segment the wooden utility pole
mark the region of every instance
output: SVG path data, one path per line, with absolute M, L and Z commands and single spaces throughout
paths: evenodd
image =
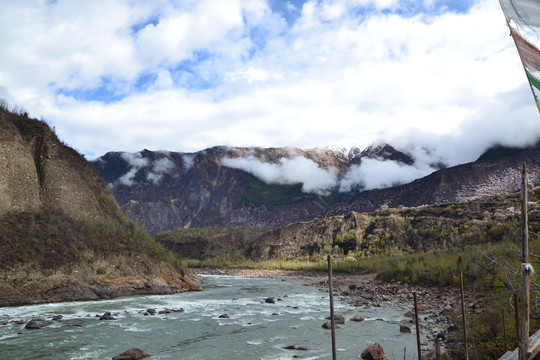
M 521 222 L 522 244 L 522 299 L 521 322 L 521 339 L 519 347 L 520 347 L 520 360 L 527 360 L 527 352 L 529 344 L 529 327 L 530 305 L 530 300 L 529 296 L 530 292 L 530 275 L 533 270 L 529 262 L 528 220 L 528 177 L 525 163 L 523 163 L 522 170 L 521 195 Z
M 469 360 L 468 347 L 467 335 L 466 326 L 465 305 L 464 304 L 464 288 L 463 273 L 461 270 L 460 275 L 461 299 L 462 322 L 465 350 L 465 360 Z
M 505 353 L 508 351 L 507 340 L 507 334 L 506 323 L 505 314 L 505 310 L 506 309 L 502 308 L 502 319 L 503 323 L 504 341 L 504 351 Z
M 515 316 L 516 327 L 517 343 L 517 347 L 519 351 L 521 351 L 521 347 L 519 346 L 521 342 L 521 327 L 520 322 L 519 307 L 518 296 L 516 292 L 514 292 L 513 295 L 514 310 Z M 517 357 L 520 358 L 520 357 L 521 356 Z
M 332 270 L 332 266 L 331 255 L 328 255 L 328 264 L 329 290 L 330 306 L 331 328 L 332 350 L 332 359 L 335 360 L 337 359 L 337 353 L 335 333 L 335 323 L 334 312 L 333 293 Z
M 414 302 L 415 316 L 416 334 L 417 342 L 418 360 L 422 360 L 421 349 L 420 330 L 420 326 L 418 314 L 417 297 L 417 293 L 415 292 L 413 293 L 414 297 Z

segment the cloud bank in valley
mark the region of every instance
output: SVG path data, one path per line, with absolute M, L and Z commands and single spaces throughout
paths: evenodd
M 321 195 L 329 195 L 332 191 L 347 192 L 354 190 L 368 190 L 389 187 L 406 183 L 429 174 L 437 169 L 419 160 L 412 165 L 407 165 L 396 161 L 370 158 L 364 158 L 360 165 L 352 165 L 344 174 L 338 174 L 336 169 L 323 169 L 315 161 L 300 156 L 280 159 L 279 163 L 270 163 L 262 161 L 252 155 L 239 158 L 223 158 L 222 163 L 226 166 L 243 170 L 252 174 L 263 181 L 270 184 L 302 184 L 302 191 L 308 193 L 315 193 Z
M 164 175 L 171 172 L 175 167 L 175 165 L 173 161 L 167 157 L 162 158 L 157 160 L 153 163 L 152 171 L 147 174 L 147 180 L 151 181 L 155 185 L 159 184 Z
M 222 163 L 226 166 L 243 170 L 252 174 L 267 183 L 274 184 L 302 184 L 302 191 L 309 193 L 315 193 L 325 195 L 336 185 L 337 179 L 337 175 L 335 171 L 322 169 L 313 160 L 302 157 L 282 158 L 279 163 L 272 163 L 264 162 L 253 156 L 249 156 L 244 158 L 223 158 Z

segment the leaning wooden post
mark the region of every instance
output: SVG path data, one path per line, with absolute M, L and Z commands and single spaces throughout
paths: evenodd
M 508 350 L 507 343 L 507 334 L 506 323 L 505 314 L 505 310 L 506 309 L 502 308 L 502 317 L 503 325 L 504 343 L 504 352 L 505 354 Z
M 468 349 L 468 343 L 467 339 L 466 322 L 465 310 L 464 301 L 464 287 L 463 276 L 463 272 L 461 271 L 460 273 L 461 301 L 462 321 L 463 331 L 465 350 L 465 359 L 469 360 Z
M 418 314 L 417 297 L 417 293 L 415 292 L 413 293 L 414 297 L 414 302 L 415 316 L 416 334 L 417 342 L 418 360 L 422 360 L 421 351 L 420 331 L 420 326 Z
M 334 311 L 333 294 L 332 271 L 332 266 L 331 255 L 328 255 L 328 265 L 329 289 L 330 307 L 331 327 L 332 349 L 332 356 L 333 360 L 337 359 L 336 339 L 335 336 L 335 324 Z
M 522 300 L 521 323 L 521 339 L 520 343 L 521 355 L 520 360 L 526 360 L 529 343 L 529 326 L 530 304 L 530 300 L 529 296 L 530 292 L 530 275 L 532 271 L 534 271 L 529 261 L 528 221 L 528 183 L 526 166 L 523 162 L 522 171 L 521 196 L 521 222 L 522 244 Z

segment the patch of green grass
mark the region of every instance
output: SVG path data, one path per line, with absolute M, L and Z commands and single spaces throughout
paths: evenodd
M 319 198 L 317 195 L 305 193 L 302 190 L 302 184 L 290 184 L 286 185 L 268 184 L 260 180 L 253 176 L 249 178 L 247 185 L 248 191 L 247 195 L 243 199 L 241 203 L 242 204 L 265 205 L 269 211 L 274 210 L 277 206 L 310 200 L 315 201 Z

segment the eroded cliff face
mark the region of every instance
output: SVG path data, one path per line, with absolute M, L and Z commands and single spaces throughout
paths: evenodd
M 38 209 L 42 204 L 40 197 L 40 186 L 34 161 L 32 154 L 25 145 L 21 136 L 18 130 L 12 122 L 8 121 L 4 113 L 0 113 L 0 215 L 4 214 L 10 211 L 33 211 Z
M 111 192 L 89 162 L 74 150 L 62 143 L 46 123 L 0 108 L 0 307 L 43 302 L 104 299 L 128 294 L 158 294 L 200 289 L 200 286 L 187 277 L 182 266 L 173 256 L 147 234 L 127 219 Z
M 103 182 L 90 165 L 79 153 L 61 143 L 47 124 L 37 120 L 17 116 L 15 121 L 8 119 L 8 115 L 4 111 L 0 116 L 0 175 L 0 216 L 9 212 L 34 211 L 44 206 L 53 209 L 58 209 L 75 218 L 82 217 L 97 220 L 119 221 L 118 217 L 121 212 L 111 192 L 105 187 Z

